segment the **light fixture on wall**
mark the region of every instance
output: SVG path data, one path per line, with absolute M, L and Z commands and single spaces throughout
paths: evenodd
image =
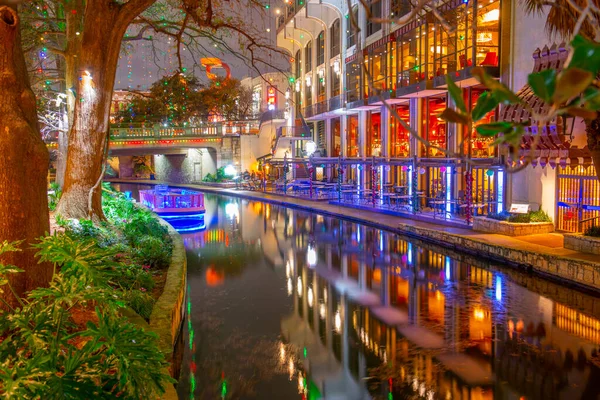
M 335 73 L 339 75 L 341 71 L 340 67 L 340 63 L 337 59 L 333 64 L 333 69 Z
M 296 81 L 295 86 L 295 90 L 296 92 L 300 92 L 300 82 L 298 81 Z
M 309 75 L 308 76 L 307 75 L 305 79 L 306 85 L 307 87 L 311 87 L 311 76 Z

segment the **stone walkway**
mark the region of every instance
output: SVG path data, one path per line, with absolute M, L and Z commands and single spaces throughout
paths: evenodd
M 174 186 L 263 201 L 342 218 L 430 241 L 440 245 L 475 255 L 484 256 L 492 260 L 530 269 L 552 278 L 560 280 L 568 280 L 576 284 L 595 290 L 600 290 L 600 256 L 571 250 L 563 248 L 563 236 L 557 233 L 517 237 L 477 232 L 470 229 L 446 226 L 363 210 L 331 204 L 326 202 L 295 198 L 275 194 L 196 184 L 169 184 Z M 144 180 L 111 180 L 115 182 L 149 184 L 167 184 L 163 182 Z

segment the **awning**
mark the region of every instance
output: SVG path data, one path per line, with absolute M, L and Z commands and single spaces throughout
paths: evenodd
M 520 150 L 520 156 L 522 160 L 530 156 L 531 151 L 534 151 L 532 164 L 535 168 L 538 164 L 543 167 L 550 165 L 553 169 L 556 165 L 569 166 L 583 165 L 591 163 L 591 158 L 587 148 L 581 149 L 571 146 L 570 137 L 565 134 L 567 129 L 564 124 L 564 119 L 558 118 L 549 122 L 542 126 L 538 126 L 538 121 L 534 120 L 530 112 L 521 104 L 502 107 L 499 117 L 501 121 L 520 123 L 530 122 L 530 126 L 525 128 L 526 132 L 522 139 Z M 561 70 L 569 54 L 564 43 L 558 45 L 546 46 L 542 49 L 536 49 L 533 54 L 534 64 L 533 73 L 548 69 Z M 538 113 L 543 113 L 550 107 L 534 94 L 533 90 L 529 84 L 525 84 L 516 94 L 521 100 Z M 536 149 L 532 150 L 532 144 L 538 135 L 539 139 Z

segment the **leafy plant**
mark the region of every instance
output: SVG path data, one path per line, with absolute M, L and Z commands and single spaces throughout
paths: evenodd
M 135 258 L 140 264 L 160 268 L 168 267 L 170 259 L 171 253 L 164 250 L 164 243 L 161 239 L 148 235 L 146 235 L 137 240 L 135 248 Z
M 497 220 L 518 223 L 546 222 L 552 222 L 552 220 L 545 211 L 541 210 L 535 211 L 531 211 L 525 214 L 513 214 L 506 211 L 499 213 L 491 213 L 486 217 Z
M 595 225 L 593 226 L 592 226 L 587 229 L 586 230 L 584 234 L 586 236 L 596 237 L 600 237 L 600 226 Z
M 62 194 L 62 191 L 60 187 L 57 182 L 52 182 L 49 187 L 51 193 L 48 194 L 48 205 L 50 210 L 53 211 L 55 210 L 58 203 Z
M 166 365 L 163 354 L 158 349 L 156 335 L 132 324 L 119 314 L 126 298 L 124 291 L 114 289 L 110 284 L 118 278 L 121 265 L 112 260 L 111 250 L 99 248 L 91 237 L 81 242 L 75 239 L 75 233 L 59 233 L 46 238 L 38 245 L 41 260 L 53 261 L 57 267 L 49 287 L 32 290 L 18 309 L 0 310 L 0 334 L 3 339 L 0 343 L 0 391 L 4 398 L 41 399 L 122 398 L 128 399 L 155 398 L 164 392 L 165 385 L 173 381 L 163 370 Z M 22 272 L 14 266 L 0 264 L 0 289 L 13 291 L 8 282 L 8 275 Z M 0 254 L 11 251 L 18 251 L 18 243 L 4 243 L 0 247 Z

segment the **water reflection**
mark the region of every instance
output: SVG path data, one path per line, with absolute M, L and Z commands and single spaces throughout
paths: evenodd
M 600 344 L 600 300 L 592 296 L 508 269 L 497 268 L 462 254 L 351 223 L 262 203 L 207 195 L 207 230 L 184 238 L 188 250 L 189 282 L 188 324 L 185 329 L 187 348 L 178 391 L 183 398 L 273 399 L 330 398 L 348 399 L 596 399 L 600 392 L 597 350 Z

